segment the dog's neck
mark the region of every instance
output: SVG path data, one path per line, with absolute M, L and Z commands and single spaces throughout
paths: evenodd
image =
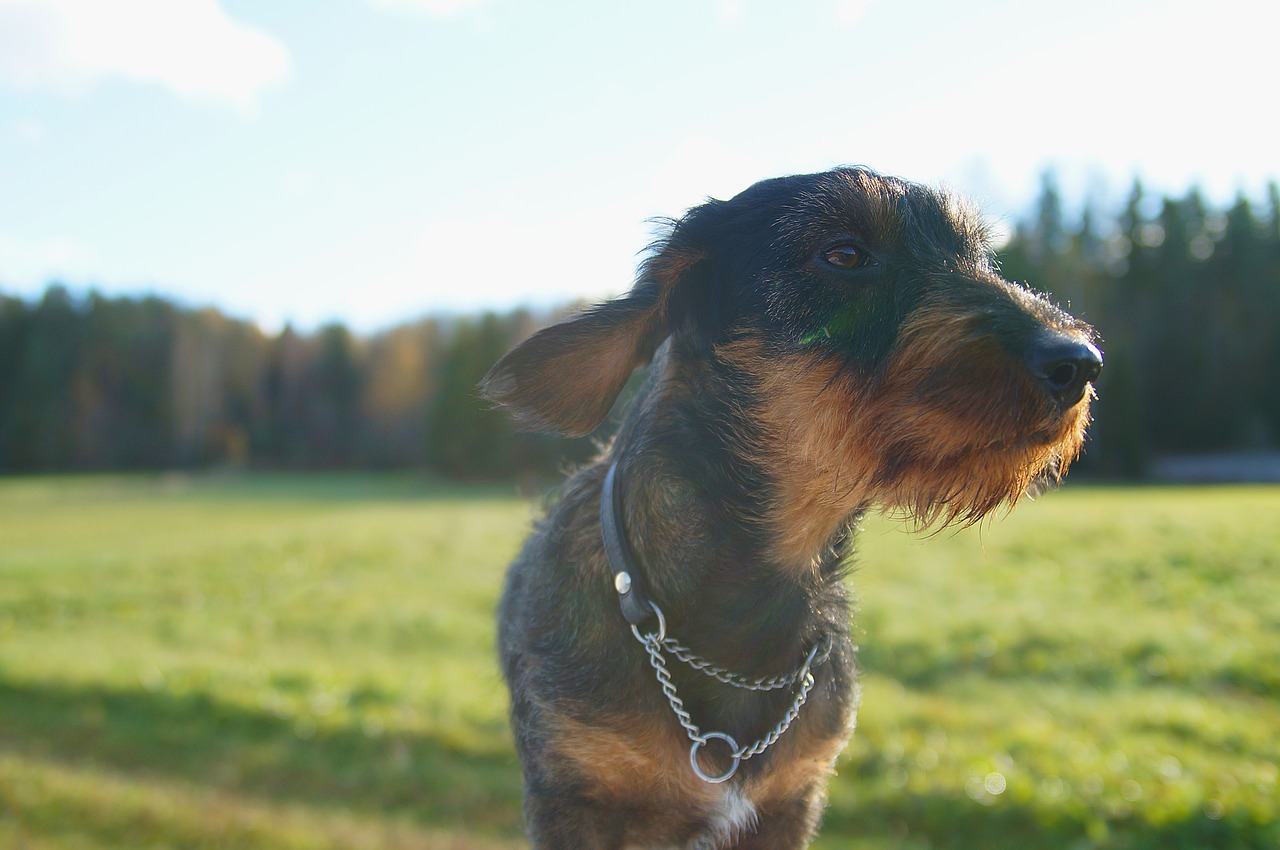
M 769 674 L 788 667 L 828 624 L 827 606 L 843 604 L 840 563 L 850 536 L 837 534 L 822 551 L 813 553 L 813 569 L 798 570 L 779 561 L 770 534 L 771 482 L 766 472 L 755 465 L 748 449 L 750 423 L 729 418 L 743 415 L 742 400 L 714 394 L 709 388 L 725 386 L 723 381 L 686 369 L 667 345 L 659 355 L 620 432 L 612 453 L 622 489 L 622 525 L 650 593 L 663 609 L 673 632 L 724 664 L 737 664 L 744 672 Z

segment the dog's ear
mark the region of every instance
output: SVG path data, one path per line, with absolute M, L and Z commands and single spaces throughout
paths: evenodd
M 702 222 L 716 201 L 691 210 L 681 221 L 672 222 L 669 234 L 654 245 L 654 253 L 644 262 L 635 285 L 626 296 L 596 306 L 568 320 L 539 331 L 510 351 L 492 367 L 479 386 L 485 398 L 505 408 L 525 428 L 573 436 L 587 435 L 603 421 L 634 369 L 649 362 L 658 347 L 673 331 L 673 313 L 683 311 L 672 302 L 686 302 L 705 253 L 694 245 L 704 244 Z

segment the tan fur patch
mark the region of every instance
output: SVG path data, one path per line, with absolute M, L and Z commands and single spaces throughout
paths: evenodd
M 817 784 L 824 784 L 834 771 L 835 761 L 844 747 L 852 730 L 853 713 L 851 709 L 844 721 L 849 731 L 833 737 L 820 734 L 808 726 L 794 727 L 776 743 L 769 770 L 752 778 L 744 788 L 745 795 L 759 808 L 768 808 L 771 803 L 788 801 L 804 795 Z
M 710 810 L 719 804 L 723 795 L 722 790 L 699 780 L 690 768 L 689 743 L 682 733 L 677 737 L 666 718 L 649 718 L 635 716 L 624 732 L 561 718 L 555 751 L 572 765 L 574 771 L 589 780 L 589 785 L 603 802 L 640 800 L 667 801 L 667 805 L 687 811 L 690 804 Z
M 899 349 L 873 386 L 868 379 L 840 373 L 838 363 L 812 352 L 769 356 L 755 340 L 738 341 L 720 350 L 720 357 L 754 378 L 762 399 L 757 415 L 763 434 L 751 449 L 775 480 L 776 494 L 768 519 L 774 526 L 775 556 L 798 571 L 811 569 L 827 541 L 858 511 L 872 505 L 908 513 L 920 524 L 971 523 L 1003 505 L 1013 505 L 1041 473 L 1059 477 L 1079 452 L 1088 420 L 1089 396 L 1066 413 L 1055 410 L 1024 371 L 993 343 L 971 337 L 968 317 L 937 312 L 920 315 L 902 331 Z

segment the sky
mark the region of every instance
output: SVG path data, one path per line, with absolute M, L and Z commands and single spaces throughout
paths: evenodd
M 51 280 L 113 294 L 157 293 L 191 306 L 213 305 L 269 329 L 339 320 L 366 332 L 423 315 L 602 298 L 625 290 L 660 217 L 677 215 L 708 197 L 729 197 L 761 178 L 852 164 L 957 189 L 1005 227 L 1028 211 L 1045 168 L 1055 169 L 1069 203 L 1118 204 L 1136 176 L 1155 192 L 1182 194 L 1195 183 L 1222 204 L 1239 192 L 1258 197 L 1280 173 L 1277 49 L 1280 8 L 1257 0 L 1075 0 L 1065 3 L 1030 0 L 654 0 L 623 3 L 559 0 L 0 0 L 0 293 L 35 298 Z

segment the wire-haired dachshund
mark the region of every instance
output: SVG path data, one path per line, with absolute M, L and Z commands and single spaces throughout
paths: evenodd
M 527 824 L 534 848 L 803 848 L 817 828 L 833 763 L 852 731 L 857 695 L 843 571 L 860 515 L 871 509 L 903 512 L 924 525 L 973 523 L 1042 480 L 1060 478 L 1081 448 L 1101 359 L 1090 328 L 1040 296 L 1000 277 L 984 227 L 974 212 L 950 194 L 857 167 L 762 181 L 728 201 L 711 200 L 669 223 L 629 293 L 534 334 L 499 361 L 483 381 L 483 392 L 527 427 L 569 435 L 584 435 L 602 423 L 634 369 L 652 362 L 612 444 L 597 461 L 573 475 L 510 569 L 499 610 L 499 643 L 525 782 Z

